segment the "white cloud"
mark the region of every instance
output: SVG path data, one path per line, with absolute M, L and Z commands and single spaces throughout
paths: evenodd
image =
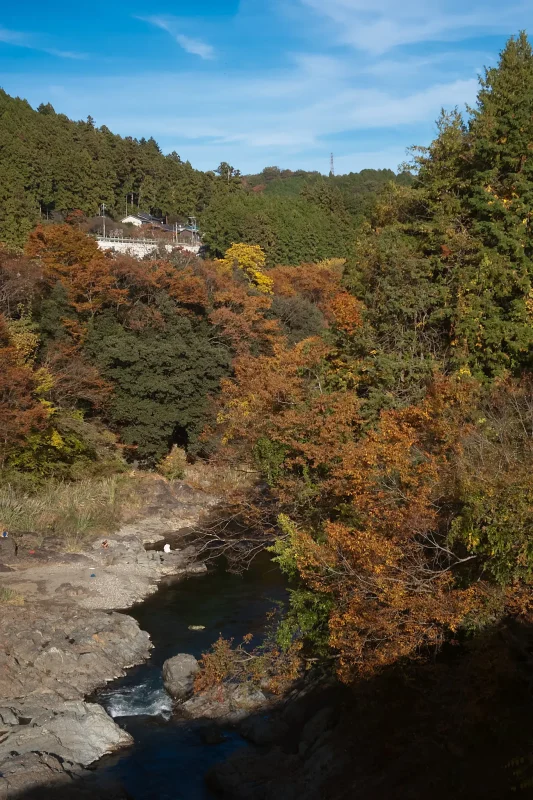
M 54 48 L 38 48 L 45 52 L 56 57 L 75 60 L 84 60 L 88 58 L 88 54 L 79 52 L 59 50 Z
M 105 79 L 105 92 L 87 69 L 84 76 L 57 69 L 56 73 L 12 76 L 2 80 L 6 89 L 27 97 L 35 105 L 50 99 L 57 109 L 77 119 L 90 116 L 119 134 L 157 138 L 166 152 L 174 149 L 199 168 L 211 168 L 225 159 L 244 170 L 254 171 L 269 163 L 285 166 L 328 169 L 329 152 L 334 149 L 338 171 L 382 166 L 393 167 L 404 160 L 405 147 L 414 143 L 426 144 L 435 131 L 433 124 L 442 107 L 473 105 L 477 90 L 476 67 L 496 55 L 452 42 L 488 29 L 498 20 L 502 31 L 514 13 L 499 0 L 487 0 L 482 13 L 476 5 L 479 0 L 350 0 L 242 0 L 236 18 L 203 21 L 156 14 L 139 19 L 166 32 L 183 49 L 203 60 L 188 59 L 189 69 L 151 69 L 148 55 L 143 69 L 142 47 L 134 70 L 117 58 Z M 214 30 L 224 46 L 218 53 L 203 37 L 211 40 Z M 0 42 L 24 36 L 0 29 Z M 272 10 L 279 2 L 283 6 L 284 26 Z M 174 63 L 174 53 L 163 51 L 160 63 Z M 436 39 L 448 41 L 446 47 L 426 46 Z M 66 50 L 56 52 L 66 58 L 80 57 Z M 145 26 L 144 35 L 153 39 L 153 31 Z M 261 43 L 256 42 L 257 29 L 262 31 Z
M 176 34 L 176 40 L 184 50 L 191 54 L 197 55 L 204 59 L 211 59 L 215 57 L 214 48 L 209 44 L 197 39 L 181 34 Z
M 397 46 L 434 41 L 452 41 L 491 31 L 501 33 L 504 25 L 521 27 L 526 6 L 522 4 L 516 5 L 481 3 L 471 5 L 467 13 L 463 11 L 465 4 L 454 0 L 352 0 L 299 0 L 302 4 L 328 20 L 336 33 L 338 41 L 375 55 L 380 55 Z
M 60 58 L 73 59 L 86 59 L 88 54 L 45 47 L 38 43 L 35 36 L 31 34 L 11 30 L 4 28 L 0 28 L 0 42 L 41 52 Z
M 211 45 L 201 41 L 200 39 L 194 39 L 179 32 L 176 37 L 176 41 L 189 53 L 196 56 L 200 56 L 200 58 L 210 59 L 215 57 L 215 52 Z
M 218 149 L 219 153 L 255 151 L 258 159 L 263 160 L 261 153 L 278 153 L 276 160 L 281 162 L 286 155 L 319 148 L 328 150 L 327 137 L 369 132 L 381 129 L 388 130 L 408 125 L 432 124 L 442 108 L 474 102 L 477 86 L 476 78 L 434 84 L 424 89 L 399 92 L 385 89 L 357 87 L 357 69 L 349 70 L 343 61 L 327 60 L 328 69 L 321 72 L 314 57 L 300 58 L 289 67 L 254 76 L 237 73 L 164 73 L 129 76 L 110 76 L 106 81 L 106 90 L 103 94 L 92 79 L 75 77 L 63 82 L 57 101 L 65 111 L 76 118 L 84 118 L 90 113 L 97 121 L 120 133 L 141 136 L 153 136 L 174 142 L 184 159 L 194 149 Z M 40 89 L 35 76 L 31 85 L 31 94 L 37 101 L 54 94 L 49 80 Z M 147 99 L 147 114 L 140 114 L 143 99 Z M 183 84 L 188 86 L 187 103 L 183 103 Z M 397 129 L 395 136 L 401 140 L 402 133 Z
M 19 46 L 26 46 L 24 42 L 23 43 L 24 36 L 22 33 L 10 30 L 4 28 L 0 28 L 0 42 L 7 43 Z
M 205 60 L 212 60 L 215 56 L 215 50 L 210 44 L 197 38 L 186 35 L 185 33 L 179 32 L 180 22 L 179 18 L 158 16 L 150 16 L 148 17 L 136 17 L 139 19 L 163 30 L 169 33 L 182 48 L 187 52 L 191 54 L 196 55 Z

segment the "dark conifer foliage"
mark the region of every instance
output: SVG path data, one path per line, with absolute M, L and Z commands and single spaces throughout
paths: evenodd
M 0 91 L 0 239 L 19 245 L 38 219 L 46 219 L 78 208 L 89 217 L 98 214 L 101 203 L 105 203 L 110 216 L 117 218 L 125 214 L 127 201 L 130 207 L 150 212 L 185 216 L 200 210 L 209 198 L 213 178 L 192 168 L 188 162 L 183 162 L 174 154 L 163 156 L 155 140 L 137 140 L 112 134 L 105 126 L 97 129 L 93 120 L 74 122 L 55 112 L 50 104 L 41 104 L 36 112 L 25 100 L 12 98 Z
M 126 212 L 145 211 L 172 221 L 197 216 L 210 256 L 221 256 L 236 241 L 258 244 L 264 248 L 269 264 L 284 263 L 294 264 L 334 256 L 345 257 L 351 255 L 355 229 L 372 204 L 378 189 L 396 176 L 389 170 L 365 170 L 360 173 L 328 179 L 314 173 L 267 168 L 258 176 L 243 177 L 237 169 L 223 161 L 216 170 L 205 172 L 196 170 L 175 152 L 165 156 L 153 138 L 139 140 L 115 135 L 105 126 L 97 127 L 93 119 L 75 122 L 56 112 L 51 104 L 41 104 L 36 111 L 24 100 L 12 98 L 0 89 L 0 241 L 22 247 L 29 231 L 39 222 L 64 220 L 73 211 L 81 211 L 87 218 L 97 215 L 103 202 L 111 219 L 121 219 Z M 274 180 L 262 186 L 263 175 Z

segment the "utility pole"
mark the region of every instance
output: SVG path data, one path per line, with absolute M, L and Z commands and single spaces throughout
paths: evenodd
M 101 203 L 101 213 L 103 220 L 103 235 L 104 239 L 106 237 L 105 218 L 105 213 L 106 207 L 105 203 Z
M 332 152 L 330 155 L 330 174 L 331 176 L 335 176 L 334 163 L 334 155 Z

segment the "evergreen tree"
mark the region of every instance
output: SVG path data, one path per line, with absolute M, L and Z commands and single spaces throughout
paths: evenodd
M 216 391 L 221 377 L 228 373 L 228 351 L 211 341 L 210 329 L 207 323 L 184 315 L 177 315 L 175 308 L 168 298 L 161 297 L 157 308 L 164 318 L 164 327 L 146 327 L 140 330 L 127 329 L 109 310 L 96 318 L 91 325 L 86 344 L 86 352 L 98 366 L 103 377 L 112 382 L 115 391 L 109 414 L 111 423 L 120 430 L 122 439 L 141 460 L 153 463 L 166 454 L 173 443 L 187 444 L 189 451 L 195 453 L 199 448 L 198 438 L 205 423 L 209 394 Z

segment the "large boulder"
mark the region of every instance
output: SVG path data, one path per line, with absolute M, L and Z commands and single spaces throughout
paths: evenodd
M 28 705 L 24 703 L 15 705 L 10 709 L 17 724 L 2 725 L 0 744 L 0 763 L 15 755 L 25 755 L 35 752 L 46 753 L 57 757 L 61 760 L 86 766 L 106 755 L 133 743 L 132 737 L 118 726 L 99 705 L 77 701 L 68 701 L 55 704 L 48 707 Z
M 82 767 L 46 753 L 32 753 L 14 756 L 0 763 L 0 800 L 83 800 L 126 800 L 131 797 L 115 778 L 104 770 L 88 770 Z
M 9 800 L 22 797 L 65 797 L 64 791 L 72 788 L 74 779 L 83 776 L 84 770 L 49 754 L 31 753 L 13 756 L 6 761 L 0 761 L 0 800 Z
M 174 657 L 166 660 L 163 666 L 163 679 L 165 687 L 168 692 L 174 699 L 181 700 L 187 699 L 193 693 L 194 680 L 195 676 L 199 670 L 199 665 L 196 659 L 190 654 L 179 654 Z
M 332 707 L 324 707 L 315 714 L 306 724 L 301 732 L 299 744 L 299 752 L 300 756 L 307 757 L 308 752 L 310 752 L 326 732 L 331 730 L 335 725 L 338 719 L 338 712 Z
M 236 685 L 223 685 L 217 686 L 195 695 L 181 705 L 180 709 L 182 714 L 190 719 L 197 719 L 202 718 L 223 720 L 225 722 L 233 724 L 241 721 L 250 714 L 267 705 L 268 701 L 263 692 L 250 684 L 238 684 Z
M 141 631 L 136 620 L 123 614 L 64 607 L 51 608 L 28 604 L 22 610 L 13 606 L 3 606 L 0 618 L 0 706 L 10 706 L 10 700 L 16 701 L 29 696 L 38 704 L 40 695 L 47 701 L 52 695 L 71 700 L 79 700 L 113 678 L 123 675 L 126 667 L 139 663 L 149 656 L 151 646 L 148 633 Z

